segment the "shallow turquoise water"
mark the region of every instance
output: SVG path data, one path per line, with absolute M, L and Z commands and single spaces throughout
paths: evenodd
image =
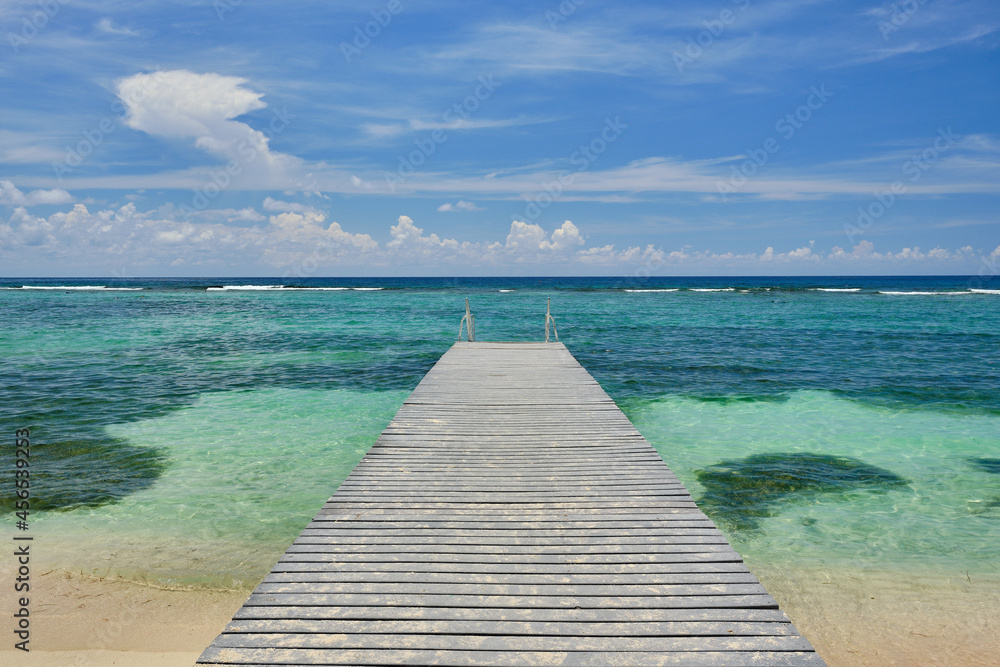
M 256 584 L 366 452 L 379 432 L 386 426 L 409 392 L 401 391 L 369 392 L 339 389 L 317 390 L 277 388 L 248 391 L 203 394 L 191 405 L 159 417 L 106 427 L 109 436 L 165 452 L 165 470 L 151 485 L 112 503 L 60 512 L 44 512 L 36 523 L 37 532 L 46 536 L 45 549 L 60 552 L 50 560 L 67 569 L 104 576 L 119 575 L 177 585 L 204 584 L 236 587 Z
M 539 340 L 546 298 L 551 297 L 561 339 L 620 405 L 751 561 L 923 568 L 949 572 L 1000 567 L 1000 301 L 994 292 L 972 292 L 963 278 L 759 279 L 471 279 L 315 280 L 304 287 L 383 287 L 377 290 L 206 290 L 224 281 L 0 280 L 0 353 L 5 361 L 0 387 L 2 432 L 30 426 L 33 438 L 33 528 L 50 563 L 74 571 L 118 575 L 170 584 L 251 585 L 270 566 L 363 454 L 426 371 L 456 338 L 466 296 L 473 304 L 480 340 Z M 130 290 L 20 289 L 23 285 L 67 287 L 95 284 Z M 717 482 L 736 474 L 742 483 L 730 493 Z
M 763 454 L 814 454 L 853 458 L 891 473 L 904 482 L 863 484 L 847 478 L 838 489 L 836 474 L 831 475 L 832 489 L 775 496 L 763 495 L 764 506 L 749 507 L 732 498 L 700 503 L 731 536 L 737 549 L 750 559 L 774 563 L 793 557 L 811 565 L 858 567 L 877 565 L 954 572 L 970 570 L 996 573 L 1000 563 L 1000 477 L 977 466 L 974 461 L 1000 452 L 1000 416 L 992 414 L 961 414 L 932 410 L 902 410 L 840 398 L 826 391 L 799 391 L 782 401 L 707 401 L 673 395 L 651 403 L 632 413 L 636 424 L 700 502 L 712 494 L 697 474 L 726 459 L 743 459 Z M 753 475 L 755 485 L 767 485 L 771 471 L 766 464 L 759 463 L 743 472 Z

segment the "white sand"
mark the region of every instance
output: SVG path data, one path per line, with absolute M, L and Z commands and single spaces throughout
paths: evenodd
M 829 665 L 935 665 L 990 666 L 1000 664 L 1000 574 L 988 576 L 960 573 L 953 577 L 924 573 L 903 574 L 859 569 L 850 571 L 772 569 L 751 565 L 758 577 L 803 635 L 807 637 Z
M 94 580 L 51 572 L 33 577 L 31 596 L 31 637 L 29 654 L 14 650 L 10 642 L 5 641 L 0 654 L 0 664 L 15 665 L 184 665 L 189 667 L 220 632 L 249 595 L 249 591 L 164 590 L 127 582 Z

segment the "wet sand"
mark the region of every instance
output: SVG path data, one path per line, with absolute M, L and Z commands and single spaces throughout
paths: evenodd
M 830 665 L 995 665 L 1000 654 L 1000 577 L 913 575 L 907 577 L 876 571 L 785 570 L 752 565 L 759 578 Z M 2 664 L 47 665 L 190 666 L 242 605 L 250 590 L 166 590 L 128 582 L 90 579 L 51 571 L 35 578 L 32 593 L 31 653 L 12 651 L 9 643 L 0 650 Z

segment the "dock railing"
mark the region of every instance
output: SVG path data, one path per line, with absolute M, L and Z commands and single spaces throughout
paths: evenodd
M 549 327 L 551 322 L 552 330 L 555 336 L 555 341 L 559 342 L 558 334 L 556 329 L 555 320 L 550 311 L 550 305 L 551 299 L 547 298 L 547 306 L 545 324 L 545 341 L 546 343 L 550 342 L 550 338 Z
M 466 332 L 468 342 L 475 342 L 475 317 L 471 312 L 468 297 L 465 300 L 465 313 L 460 322 L 458 340 L 461 341 L 463 330 Z M 558 332 L 556 328 L 555 319 L 551 314 L 551 298 L 548 298 L 545 319 L 545 335 L 544 340 L 546 343 L 550 342 L 550 324 L 552 334 L 554 334 L 555 342 L 559 342 Z
M 461 341 L 462 337 L 463 325 L 466 331 L 468 342 L 475 342 L 475 320 L 474 315 L 471 314 L 468 297 L 465 300 L 465 314 L 460 322 L 460 327 L 458 336 L 458 340 Z

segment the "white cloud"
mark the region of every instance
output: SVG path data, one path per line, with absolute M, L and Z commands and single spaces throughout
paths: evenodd
M 367 233 L 355 233 L 328 219 L 326 213 L 311 207 L 270 199 L 264 201 L 269 217 L 252 208 L 214 210 L 184 220 L 171 206 L 141 213 L 134 203 L 92 212 L 84 203 L 46 217 L 33 216 L 22 205 L 15 208 L 7 221 L 0 221 L 0 259 L 6 267 L 40 258 L 93 272 L 95 268 L 126 265 L 139 272 L 144 267 L 187 267 L 221 275 L 249 265 L 266 274 L 307 275 L 340 267 L 364 267 L 380 274 L 406 267 L 440 270 L 453 267 L 513 269 L 518 266 L 569 271 L 598 267 L 605 271 L 724 275 L 817 273 L 838 274 L 906 271 L 973 273 L 982 261 L 1000 257 L 1000 246 L 991 253 L 966 247 L 956 250 L 938 247 L 926 252 L 913 245 L 894 251 L 877 252 L 873 243 L 865 239 L 848 251 L 836 246 L 827 251 L 817 250 L 813 244 L 784 251 L 768 246 L 762 253 L 734 253 L 690 248 L 666 249 L 649 244 L 618 249 L 612 244 L 587 247 L 582 232 L 569 220 L 550 233 L 538 224 L 515 220 L 504 241 L 464 241 L 428 233 L 403 214 L 388 229 L 389 240 L 382 245 Z
M 568 19 L 552 26 L 531 22 L 492 20 L 458 34 L 456 41 L 394 65 L 416 72 L 436 71 L 457 76 L 487 70 L 506 78 L 588 72 L 635 77 L 655 77 L 656 87 L 677 86 L 689 91 L 698 83 L 725 84 L 740 92 L 768 90 L 789 70 L 806 65 L 815 71 L 931 51 L 978 40 L 997 31 L 996 16 L 979 2 L 922 3 L 914 16 L 886 39 L 879 27 L 888 18 L 871 11 L 859 16 L 853 12 L 832 11 L 828 2 L 773 0 L 754 1 L 751 6 L 741 2 L 727 10 L 731 18 L 724 27 L 719 21 L 719 11 L 697 3 L 673 3 L 665 7 L 634 6 L 627 12 L 607 12 L 595 7 L 580 8 Z M 818 20 L 823 28 L 802 39 L 802 31 Z M 686 65 L 678 65 L 675 55 L 695 54 Z M 754 62 L 754 75 L 747 76 L 745 63 Z M 650 26 L 656 26 L 656 35 L 650 34 Z
M 818 259 L 818 256 L 813 254 L 812 246 L 814 242 L 810 242 L 810 246 L 802 247 L 787 253 L 787 259 Z
M 127 110 L 126 125 L 151 135 L 168 138 L 193 140 L 195 146 L 224 159 L 232 166 L 231 177 L 243 180 L 246 186 L 256 185 L 262 189 L 300 187 L 301 161 L 295 157 L 271 151 L 269 141 L 286 128 L 292 117 L 287 111 L 273 111 L 265 131 L 256 130 L 246 123 L 233 120 L 242 115 L 266 108 L 261 95 L 246 88 L 247 79 L 211 73 L 199 74 L 184 69 L 136 74 L 118 81 L 118 95 Z
M 517 221 L 512 222 L 509 233 L 505 241 L 504 248 L 505 254 L 519 262 L 530 261 L 540 261 L 568 256 L 569 252 L 577 246 L 585 244 L 578 228 L 572 222 L 567 220 L 549 236 L 542 227 L 536 224 Z
M 394 137 L 404 133 L 408 131 L 407 126 L 396 123 L 391 124 L 375 123 L 366 123 L 361 126 L 363 131 L 373 138 L 378 139 L 382 139 Z
M 289 212 L 270 216 L 270 235 L 280 241 L 290 241 L 296 243 L 308 243 L 323 242 L 354 251 L 367 252 L 376 250 L 378 245 L 369 234 L 354 234 L 344 231 L 339 223 L 331 222 L 326 227 L 326 214 L 316 211 L 301 213 Z
M 510 230 L 505 242 L 505 247 L 510 254 L 527 256 L 530 253 L 537 253 L 548 240 L 545 231 L 538 225 L 515 220 L 511 225 Z
M 585 243 L 577 227 L 571 221 L 566 220 L 563 225 L 552 233 L 551 241 L 542 242 L 542 249 L 550 249 L 556 252 L 561 252 Z
M 0 180 L 0 205 L 27 207 L 46 204 L 54 205 L 72 203 L 75 198 L 66 191 L 61 189 L 43 190 L 35 190 L 26 194 L 14 186 L 11 181 Z
M 453 204 L 449 203 L 443 204 L 437 208 L 437 212 L 472 212 L 485 210 L 485 208 L 480 207 L 473 203 L 461 200 Z
M 9 164 L 31 164 L 42 163 L 47 164 L 53 161 L 62 160 L 65 156 L 65 151 L 61 151 L 49 146 L 44 146 L 44 142 L 52 140 L 48 132 L 35 135 L 0 129 L 0 163 Z
M 299 203 L 292 203 L 280 200 L 276 200 L 271 197 L 266 197 L 263 203 L 263 209 L 272 212 L 276 211 L 302 213 L 318 213 L 319 209 Z
M 139 36 L 138 32 L 129 28 L 115 25 L 110 17 L 104 17 L 95 24 L 95 27 L 101 32 L 114 35 L 127 36 Z
M 228 214 L 227 220 L 230 222 L 261 222 L 266 218 L 250 206 L 242 209 L 234 211 L 230 209 L 231 213 Z
M 683 251 L 675 251 L 668 254 L 650 244 L 644 247 L 634 246 L 616 252 L 613 243 L 603 246 L 595 247 L 581 250 L 576 253 L 575 259 L 586 265 L 624 266 L 629 267 L 662 267 L 669 261 L 678 262 L 689 258 Z
M 661 69 L 660 63 L 672 63 L 667 53 L 655 40 L 645 39 L 633 33 L 625 35 L 608 24 L 594 27 L 573 23 L 557 31 L 538 25 L 490 22 L 484 24 L 474 32 L 465 34 L 466 41 L 446 47 L 424 60 L 413 63 L 414 67 L 444 69 L 450 71 L 467 66 L 471 63 L 505 75 L 545 74 L 557 72 L 598 72 L 624 75 L 649 67 Z
M 435 122 L 429 122 L 417 120 L 410 120 L 409 125 L 411 130 L 416 131 L 451 130 L 473 130 L 503 128 L 536 124 L 549 122 L 545 120 L 520 117 L 507 119 L 477 119 L 457 118 Z
M 838 246 L 834 246 L 830 252 L 830 258 L 841 260 L 845 259 L 849 260 L 870 259 L 882 259 L 882 256 L 874 252 L 874 246 L 873 242 L 866 240 L 861 240 L 849 253 Z
M 118 94 L 128 113 L 126 120 L 128 126 L 152 135 L 179 138 L 195 138 L 203 147 L 218 146 L 218 136 L 234 135 L 243 140 L 249 133 L 250 127 L 230 120 L 251 111 L 265 108 L 266 104 L 260 100 L 261 95 L 242 87 L 246 79 L 215 74 L 198 74 L 185 70 L 174 70 L 135 74 L 118 82 Z
M 353 188 L 363 190 L 373 190 L 377 187 L 373 183 L 363 180 L 355 175 L 351 175 L 349 181 Z M 330 197 L 320 194 L 322 193 L 314 193 L 328 200 Z
M 416 119 L 411 119 L 404 121 L 384 123 L 373 122 L 361 124 L 361 129 L 370 138 L 376 140 L 390 139 L 401 135 L 422 132 L 447 131 L 466 131 L 507 128 L 544 123 L 550 121 L 545 119 L 522 117 L 502 119 L 477 119 L 453 117 L 449 116 L 436 121 L 431 121 Z
M 442 239 L 436 234 L 424 235 L 424 230 L 416 226 L 410 217 L 401 214 L 396 223 L 390 229 L 391 240 L 385 246 L 387 251 L 395 258 L 412 260 L 421 258 L 426 260 L 445 261 L 463 256 L 468 257 L 478 254 L 479 245 L 467 242 L 461 244 L 453 239 Z

